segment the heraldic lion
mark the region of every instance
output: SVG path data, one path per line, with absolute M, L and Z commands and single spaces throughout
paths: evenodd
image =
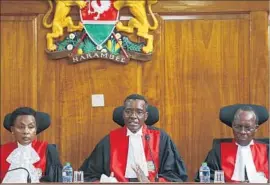
M 74 25 L 74 24 L 71 17 L 69 16 L 68 15 L 71 9 L 71 6 L 77 6 L 81 9 L 85 7 L 87 2 L 86 1 L 78 0 L 55 0 L 56 2 L 55 12 L 53 20 L 49 25 L 47 22 L 47 20 L 53 10 L 53 5 L 52 0 L 48 0 L 50 7 L 48 11 L 43 18 L 43 26 L 47 28 L 52 28 L 52 32 L 51 33 L 47 33 L 47 50 L 52 51 L 56 50 L 57 46 L 54 44 L 53 39 L 62 36 L 64 31 L 63 30 L 66 26 L 68 32 L 80 31 L 83 29 L 83 25 L 81 22 L 77 25 Z
M 146 46 L 143 47 L 142 50 L 144 53 L 148 53 L 152 52 L 153 48 L 153 35 L 148 34 L 149 30 L 156 30 L 158 26 L 158 22 L 157 19 L 153 13 L 151 7 L 152 5 L 157 3 L 157 0 L 117 0 L 114 2 L 114 6 L 118 11 L 124 7 L 128 7 L 130 11 L 133 16 L 134 17 L 130 19 L 128 23 L 128 26 L 124 26 L 121 22 L 116 23 L 116 28 L 118 31 L 122 31 L 128 33 L 133 33 L 135 28 L 138 30 L 137 35 L 145 39 L 146 41 Z M 153 20 L 154 24 L 155 25 L 151 26 L 148 20 L 146 10 L 146 5 L 148 8 L 148 10 Z

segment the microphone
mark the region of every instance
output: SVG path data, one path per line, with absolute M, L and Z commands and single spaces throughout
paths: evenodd
M 145 136 L 145 139 L 147 142 L 150 153 L 150 156 L 153 163 L 155 174 L 156 172 L 155 176 L 155 180 L 154 178 L 155 182 L 159 182 L 158 174 L 154 160 L 151 148 L 149 143 L 150 139 L 150 137 L 147 133 Z
M 31 183 L 31 177 L 29 172 L 26 168 L 22 167 L 17 167 L 19 168 L 13 168 L 15 169 L 8 170 L 6 174 L 9 172 L 21 169 L 26 171 L 28 175 L 27 176 L 27 183 Z

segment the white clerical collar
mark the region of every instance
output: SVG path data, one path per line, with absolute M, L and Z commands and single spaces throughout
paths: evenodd
M 245 146 L 243 146 L 239 144 L 236 142 L 235 143 L 238 147 L 242 148 L 247 147 L 251 147 L 249 146 L 254 145 L 254 141 L 252 139 L 249 144 Z
M 251 150 L 250 146 L 255 144 L 253 140 L 246 146 L 242 146 L 236 143 L 238 146 L 236 158 L 236 160 L 234 172 L 232 178 L 232 180 L 239 181 L 245 181 L 245 169 L 246 169 L 248 180 L 251 183 L 267 183 L 268 178 L 265 178 L 265 174 L 262 172 L 257 172 L 253 159 L 252 151 Z
M 230 179 L 237 181 L 245 181 L 245 168 L 246 170 L 248 179 L 250 180 L 251 179 L 253 175 L 257 173 L 253 159 L 253 158 L 250 146 L 255 144 L 253 140 L 247 145 L 246 146 L 242 146 L 237 143 L 235 144 L 238 146 L 237 150 L 235 166 L 232 178 Z
M 136 165 L 139 165 L 142 170 L 147 177 L 149 175 L 148 172 L 146 159 L 144 151 L 142 136 L 142 126 L 136 133 L 132 133 L 127 127 L 127 136 L 129 136 L 128 154 L 127 159 L 127 163 L 126 167 L 125 176 L 127 178 L 137 178 L 137 176 L 133 169 Z
M 142 136 L 142 127 L 135 133 L 131 132 L 127 127 L 127 136 Z

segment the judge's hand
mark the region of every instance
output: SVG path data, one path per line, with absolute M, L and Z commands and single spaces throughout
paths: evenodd
M 114 176 L 114 172 L 112 172 L 111 171 L 110 175 L 109 179 L 110 177 L 110 182 L 118 182 L 116 178 Z
M 110 177 L 114 177 L 114 172 L 111 172 L 110 175 Z
M 141 182 L 151 182 L 149 180 L 142 170 L 138 164 L 137 164 L 131 168 L 135 171 L 135 172 L 140 183 Z

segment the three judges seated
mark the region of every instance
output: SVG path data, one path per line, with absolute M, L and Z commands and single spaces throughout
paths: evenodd
M 158 121 L 158 110 L 153 106 L 149 105 L 145 97 L 137 94 L 133 94 L 124 99 L 124 105 L 115 109 L 114 114 L 114 121 L 122 127 L 114 130 L 113 130 L 100 141 L 88 158 L 84 161 L 79 170 L 84 171 L 85 182 L 180 182 L 187 181 L 187 172 L 183 161 L 174 143 L 168 135 L 160 129 L 153 127 L 153 124 Z M 268 112 L 265 107 L 257 105 L 250 105 L 238 104 L 224 107 L 220 111 L 220 120 L 227 125 L 231 127 L 234 135 L 234 139 L 220 139 L 214 140 L 213 146 L 205 160 L 210 168 L 211 172 L 211 180 L 214 180 L 214 170 L 223 170 L 225 174 L 225 181 L 246 181 L 255 182 L 258 180 L 265 183 L 269 177 L 269 138 L 265 140 L 260 140 L 254 139 L 255 134 L 259 126 L 268 120 Z M 62 166 L 59 159 L 56 147 L 44 141 L 38 141 L 35 136 L 50 126 L 50 119 L 48 114 L 36 111 L 28 107 L 23 107 L 15 110 L 10 114 L 5 117 L 4 124 L 5 128 L 13 134 L 16 141 L 2 145 L 0 148 L 1 156 L 1 170 L 0 172 L 1 182 L 27 182 L 28 175 L 25 171 L 29 172 L 32 182 L 48 181 L 53 182 L 57 182 L 62 180 L 61 174 Z M 199 182 L 199 172 L 194 180 Z M 264 173 L 264 177 L 260 175 Z

